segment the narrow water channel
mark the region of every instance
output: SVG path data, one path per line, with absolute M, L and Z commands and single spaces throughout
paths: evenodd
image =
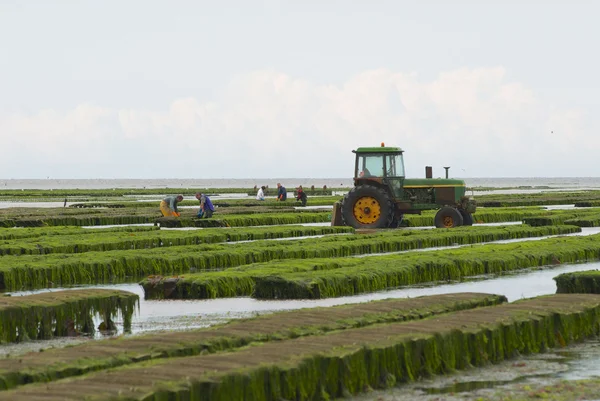
M 562 273 L 600 268 L 600 262 L 553 266 L 545 269 L 532 269 L 494 277 L 482 277 L 472 278 L 467 281 L 448 283 L 433 283 L 416 287 L 408 287 L 353 296 L 313 300 L 258 300 L 248 297 L 209 299 L 211 300 L 144 300 L 143 288 L 136 283 L 86 286 L 82 287 L 118 289 L 138 294 L 140 298 L 140 307 L 133 319 L 132 333 L 167 330 L 178 330 L 205 327 L 237 318 L 249 317 L 258 314 L 284 310 L 364 302 L 378 299 L 411 297 L 458 292 L 480 292 L 506 295 L 509 301 L 541 295 L 555 293 L 556 287 L 552 278 Z M 46 291 L 59 291 L 63 288 L 55 288 L 33 291 L 13 292 L 13 296 L 26 295 Z M 600 228 L 589 228 L 578 235 L 588 235 L 600 232 Z M 520 240 L 510 240 L 498 242 L 514 242 Z
M 136 293 L 140 298 L 140 307 L 133 319 L 132 334 L 162 331 L 182 330 L 209 326 L 230 320 L 283 310 L 356 303 L 389 298 L 401 298 L 460 292 L 476 292 L 504 294 L 510 302 L 520 299 L 555 293 L 556 287 L 553 277 L 563 273 L 600 268 L 600 262 L 552 266 L 544 269 L 531 269 L 494 277 L 477 277 L 464 282 L 436 283 L 415 287 L 408 287 L 348 297 L 314 300 L 267 301 L 257 300 L 248 297 L 204 300 L 145 300 L 142 288 L 135 283 L 86 287 L 119 289 Z M 491 398 L 499 394 L 512 394 L 520 386 L 547 383 L 600 376 L 600 341 L 591 341 L 542 354 L 525 357 L 482 368 L 468 370 L 447 376 L 441 376 L 383 391 L 377 391 L 350 398 L 354 401 L 405 401 L 417 399 L 427 401 L 451 400 L 472 401 Z M 0 358 L 50 347 L 60 347 L 90 340 L 78 338 L 62 338 L 46 341 L 37 341 L 26 343 L 0 346 Z M 14 292 L 13 296 L 26 295 L 43 291 L 56 291 L 61 289 L 46 289 L 33 292 Z M 586 229 L 578 235 L 588 235 L 600 232 L 599 228 Z

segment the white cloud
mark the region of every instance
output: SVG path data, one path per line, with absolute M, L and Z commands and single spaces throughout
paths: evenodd
M 406 149 L 405 162 L 410 176 L 422 176 L 425 165 L 432 165 L 437 176 L 443 174 L 442 165 L 451 165 L 455 176 L 524 176 L 599 175 L 600 169 L 578 173 L 578 162 L 600 145 L 586 125 L 585 114 L 579 110 L 556 110 L 524 85 L 508 81 L 504 69 L 498 68 L 461 69 L 442 73 L 433 81 L 423 83 L 416 74 L 399 73 L 383 69 L 367 71 L 355 76 L 340 86 L 320 85 L 276 71 L 266 70 L 235 76 L 212 102 L 202 103 L 193 98 L 177 99 L 163 112 L 135 109 L 112 109 L 85 104 L 67 112 L 43 110 L 33 115 L 16 114 L 0 115 L 0 131 L 5 141 L 0 166 L 6 178 L 33 178 L 49 176 L 68 178 L 239 177 L 346 177 L 351 175 L 353 166 L 351 150 L 359 146 L 376 145 L 383 141 Z

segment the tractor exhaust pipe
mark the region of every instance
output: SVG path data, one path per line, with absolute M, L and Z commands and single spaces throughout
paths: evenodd
M 449 177 L 449 172 L 450 166 L 446 167 L 444 167 L 446 171 L 445 178 L 448 179 Z
M 432 177 L 432 168 L 431 166 L 427 166 L 425 167 L 426 177 L 427 179 L 431 179 Z

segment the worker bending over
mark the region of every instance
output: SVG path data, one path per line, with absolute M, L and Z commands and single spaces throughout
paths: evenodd
M 277 183 L 278 192 L 277 195 L 277 200 L 280 201 L 286 201 L 287 199 L 287 193 L 286 188 L 279 183 Z
M 204 194 L 200 193 L 196 193 L 196 197 L 200 202 L 200 208 L 197 214 L 197 217 L 200 218 L 204 217 L 205 218 L 211 218 L 213 214 L 214 210 L 214 207 L 209 197 Z
M 297 195 L 296 200 L 301 202 L 301 203 L 303 207 L 306 206 L 307 202 L 307 196 L 303 189 L 304 188 L 300 185 L 297 190 Z
M 178 211 L 177 204 L 183 200 L 183 195 L 178 195 L 176 196 L 169 196 L 162 200 L 160 204 L 160 209 L 163 216 L 168 217 L 178 217 L 181 215 Z

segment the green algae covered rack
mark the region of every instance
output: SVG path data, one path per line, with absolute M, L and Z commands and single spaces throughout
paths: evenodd
M 600 294 L 600 270 L 588 270 L 579 272 L 565 273 L 561 274 L 554 278 L 557 285 L 557 293 L 585 293 Z
M 132 317 L 139 300 L 138 295 L 126 291 L 97 289 L 79 290 L 57 291 L 25 296 L 6 296 L 0 297 L 0 343 L 45 339 L 60 336 L 72 335 L 78 333 L 94 333 L 95 329 L 93 319 L 96 314 L 105 322 L 121 313 L 125 331 L 130 330 Z
M 460 311 L 415 321 L 381 324 L 280 341 L 252 344 L 235 351 L 143 362 L 132 366 L 91 373 L 81 377 L 25 386 L 0 393 L 0 400 L 20 401 L 93 399 L 98 400 L 143 400 L 262 401 L 331 399 L 361 392 L 371 388 L 385 388 L 424 377 L 511 358 L 521 354 L 535 353 L 595 336 L 600 332 L 600 294 L 557 294 L 507 304 Z
M 33 353 L 0 359 L 0 391 L 34 382 L 44 382 L 124 365 L 135 364 L 144 360 L 170 358 L 234 350 L 248 344 L 316 335 L 326 332 L 368 326 L 378 323 L 414 320 L 454 311 L 506 303 L 506 297 L 499 295 L 472 293 L 458 293 L 403 299 L 392 299 L 324 308 L 313 308 L 275 313 L 248 319 L 235 320 L 223 325 L 201 329 L 126 337 L 88 342 L 70 347 L 47 350 L 42 353 Z

